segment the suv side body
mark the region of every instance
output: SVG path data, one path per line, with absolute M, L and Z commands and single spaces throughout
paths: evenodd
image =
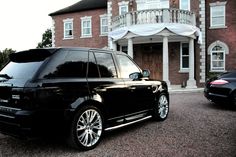
M 21 137 L 33 136 L 51 132 L 53 133 L 62 132 L 69 135 L 72 145 L 88 149 L 94 148 L 100 140 L 100 131 L 96 142 L 90 142 L 93 144 L 88 144 L 79 136 L 74 127 L 79 127 L 78 123 L 84 115 L 94 111 L 94 115 L 91 119 L 91 122 L 97 114 L 102 122 L 97 130 L 111 130 L 151 116 L 155 117 L 154 112 L 158 99 L 161 95 L 165 95 L 166 101 L 169 101 L 169 97 L 167 85 L 164 81 L 154 81 L 144 77 L 142 71 L 132 60 L 128 55 L 124 53 L 98 49 L 82 48 L 54 48 L 50 49 L 35 49 L 12 54 L 10 63 L 4 67 L 0 73 L 0 131 L 3 133 Z M 95 128 L 86 123 L 87 131 L 89 130 L 90 140 L 95 136 L 91 130 Z M 167 117 L 168 111 L 168 105 L 165 115 L 161 119 L 158 115 L 159 120 L 163 120 Z

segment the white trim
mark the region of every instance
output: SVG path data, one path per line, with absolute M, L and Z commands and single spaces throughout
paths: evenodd
M 210 29 L 226 28 L 227 28 L 226 25 L 226 6 L 227 2 L 215 2 L 217 3 L 212 3 L 208 4 L 210 5 Z M 216 14 L 213 14 L 213 8 L 214 10 L 217 6 L 218 8 L 221 7 L 220 10 L 224 11 L 223 12 L 223 14 L 218 16 L 212 16 Z M 214 24 L 212 19 L 214 18 L 218 18 L 216 17 L 222 17 L 223 19 L 222 23 L 223 22 L 224 23 L 218 24 Z
M 188 68 L 184 68 L 182 67 L 183 63 L 183 59 L 182 61 L 183 58 L 184 57 L 188 57 L 188 61 L 189 59 L 189 53 L 188 51 L 188 55 L 185 55 L 183 56 L 183 50 L 182 52 L 183 48 L 183 46 L 182 48 L 183 44 L 187 44 L 188 46 L 188 50 L 189 48 L 189 43 L 185 42 L 181 42 L 180 45 L 180 71 L 178 72 L 182 73 L 189 72 L 189 66 Z
M 225 43 L 218 40 L 214 42 L 208 47 L 208 55 L 210 55 L 210 71 L 215 72 L 221 72 L 225 71 L 226 58 L 226 54 L 229 54 L 229 49 L 227 45 Z M 222 51 L 223 55 L 223 61 L 224 63 L 223 68 L 224 69 L 220 70 L 213 69 L 212 60 L 212 53 L 217 53 L 215 52 L 221 53 Z M 211 50 L 216 46 L 219 46 L 223 48 L 223 50 L 221 51 L 215 51 Z
M 129 10 L 129 7 L 128 6 L 129 2 L 127 1 L 123 1 L 118 3 L 119 7 L 119 15 L 122 15 L 122 11 L 121 13 L 122 9 L 120 8 L 125 7 L 126 12 L 125 10 L 126 14 Z
M 104 15 L 100 15 L 100 36 L 107 36 L 108 34 L 108 18 L 107 14 L 102 14 Z M 102 22 L 104 19 L 107 20 L 107 24 L 106 25 L 102 25 Z M 102 30 L 104 30 L 101 28 L 106 27 L 107 27 L 107 32 L 103 32 Z
M 81 19 L 81 38 L 88 38 L 92 37 L 92 16 L 87 16 L 79 18 Z M 83 22 L 90 22 L 90 26 L 87 28 L 90 29 L 90 34 L 84 34 Z
M 212 55 L 211 54 L 212 49 L 216 46 L 220 46 L 224 49 L 225 53 L 225 54 L 229 54 L 229 47 L 227 46 L 228 45 L 223 42 L 218 40 L 216 41 L 211 44 L 210 45 L 208 48 L 208 55 Z
M 191 4 L 190 0 L 184 0 L 186 1 L 187 1 L 188 5 L 188 8 L 187 9 L 189 12 L 191 9 Z M 180 0 L 179 3 L 179 8 L 182 10 L 186 10 L 185 8 L 182 8 L 182 2 L 183 0 Z
M 74 28 L 73 23 L 73 18 L 66 18 L 68 19 L 64 19 L 63 22 L 63 38 L 64 40 L 69 39 L 73 39 L 74 37 L 73 36 L 74 32 L 73 34 L 73 26 Z M 71 28 L 72 26 L 71 30 L 67 29 L 69 30 L 67 30 L 65 26 L 67 25 L 65 24 L 71 24 Z M 66 35 L 66 31 L 70 31 L 71 31 L 71 33 L 72 35 Z

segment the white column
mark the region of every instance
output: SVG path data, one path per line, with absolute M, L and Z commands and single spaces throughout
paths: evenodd
M 189 43 L 189 78 L 187 82 L 187 87 L 185 88 L 197 88 L 196 84 L 196 80 L 194 78 L 194 68 L 195 70 L 194 61 L 194 39 L 192 38 L 190 38 Z
M 117 45 L 115 41 L 111 40 L 111 42 L 110 47 L 111 45 L 110 49 L 114 51 L 117 51 Z
M 132 38 L 129 38 L 128 41 L 128 54 L 132 59 L 133 57 L 133 42 Z
M 163 80 L 166 81 L 167 84 L 170 89 L 169 73 L 169 61 L 168 46 L 168 38 L 167 36 L 163 36 Z

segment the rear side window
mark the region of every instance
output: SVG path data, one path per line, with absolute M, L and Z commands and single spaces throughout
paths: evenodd
M 39 68 L 47 58 L 51 56 L 56 50 L 57 49 L 33 49 L 24 51 L 14 53 L 9 56 L 10 58 L 10 62 L 1 70 L 0 74 L 2 75 L 6 75 L 11 78 L 16 79 L 31 79 L 38 70 Z
M 84 51 L 77 51 L 73 50 L 65 52 L 57 53 L 56 56 L 53 56 L 53 60 L 50 61 L 47 66 L 40 76 L 40 78 L 70 78 L 77 77 L 84 78 L 86 77 L 87 67 L 88 56 L 88 52 Z
M 106 77 L 110 78 L 113 77 L 117 77 L 117 74 L 114 62 L 112 55 L 113 54 L 108 53 L 104 53 L 94 52 L 97 63 L 98 68 L 100 73 L 100 76 L 105 78 Z

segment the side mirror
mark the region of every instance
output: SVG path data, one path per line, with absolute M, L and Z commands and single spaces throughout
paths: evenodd
M 129 76 L 130 79 L 135 80 L 140 80 L 138 79 L 142 78 L 142 74 L 138 72 L 133 72 L 135 73 L 131 73 Z
M 150 70 L 143 70 L 142 74 L 143 76 L 144 77 L 149 78 L 150 76 Z

